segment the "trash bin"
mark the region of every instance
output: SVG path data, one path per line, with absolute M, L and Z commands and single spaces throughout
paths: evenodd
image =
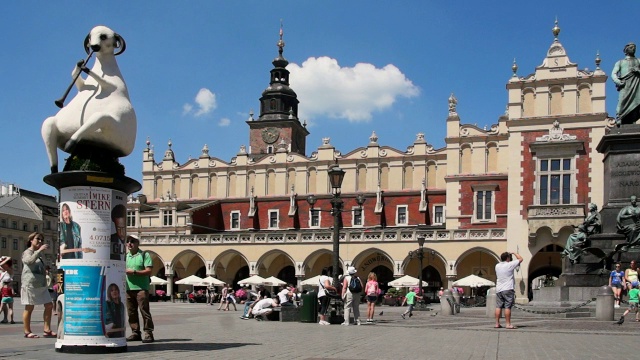
M 301 296 L 300 314 L 299 312 L 301 322 L 305 322 L 316 323 L 318 320 L 318 306 L 317 293 L 313 291 L 303 294 Z

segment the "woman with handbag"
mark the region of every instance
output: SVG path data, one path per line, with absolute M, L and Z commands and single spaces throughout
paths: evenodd
M 321 306 L 319 314 L 320 318 L 319 325 L 331 325 L 327 320 L 326 322 L 327 313 L 329 306 L 330 299 L 329 292 L 334 292 L 332 293 L 337 294 L 337 289 L 332 285 L 332 281 L 331 274 L 328 268 L 323 268 L 319 281 L 320 286 L 319 287 L 318 296 Z

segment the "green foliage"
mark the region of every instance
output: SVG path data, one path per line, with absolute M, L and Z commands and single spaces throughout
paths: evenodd
M 96 171 L 116 175 L 125 175 L 125 168 L 119 161 L 117 157 L 115 157 L 103 150 L 98 148 L 90 148 L 86 147 L 74 152 L 67 160 L 63 171 Z

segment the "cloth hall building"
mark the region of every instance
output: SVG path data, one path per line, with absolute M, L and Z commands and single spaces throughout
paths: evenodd
M 180 164 L 169 143 L 164 154 L 155 154 L 149 140 L 143 152 L 142 193 L 128 202 L 128 232 L 141 238 L 141 246 L 154 256 L 153 274 L 174 281 L 194 274 L 203 277 L 210 275 L 237 286 L 237 281 L 251 275 L 274 276 L 294 284 L 314 276 L 332 264 L 332 215 L 316 209 L 330 209 L 332 195 L 327 172 L 336 161 L 346 173 L 341 189 L 346 211 L 341 213 L 340 266 L 355 266 L 363 277 L 373 270 L 382 285 L 402 275 L 416 276 L 422 271 L 426 295 L 434 298 L 439 286 L 448 287 L 457 279 L 473 274 L 496 281 L 494 267 L 503 251 L 519 252 L 525 259 L 516 276 L 518 301 L 526 301 L 536 284 L 531 281 L 540 276 L 561 274 L 561 252 L 575 225 L 581 224 L 589 203 L 603 204 L 603 157 L 595 148 L 613 121 L 605 111 L 605 76 L 597 56 L 595 71 L 582 70 L 570 60 L 558 38 L 559 30 L 556 24 L 553 40 L 545 55 L 541 49 L 542 63 L 526 76 L 519 76 L 516 63 L 506 84 L 507 111 L 490 127 L 482 128 L 462 122 L 453 93 L 440 125 L 446 127 L 445 147 L 435 149 L 420 132 L 405 151 L 387 146 L 374 134 L 361 134 L 362 143 L 347 151 L 333 147 L 328 136 L 317 149 L 306 149 L 307 127 L 298 117 L 299 101 L 290 85 L 282 39 L 270 75 L 270 83 L 260 98 L 260 115 L 248 119 L 249 146 L 239 145 L 238 155 L 228 161 L 214 157 L 205 144 L 199 157 Z M 408 252 L 418 249 L 417 236 L 425 236 L 423 267 Z M 355 198 L 361 193 L 366 199 L 361 212 Z M 318 199 L 313 209 L 305 199 L 312 193 Z M 167 290 L 177 292 L 174 284 Z

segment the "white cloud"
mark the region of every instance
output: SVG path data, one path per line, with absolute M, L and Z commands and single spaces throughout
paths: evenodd
M 196 108 L 194 116 L 198 117 L 209 113 L 216 109 L 217 107 L 216 95 L 206 88 L 201 88 L 197 94 L 194 100 Z M 191 114 L 194 110 L 194 105 L 188 103 L 183 105 L 183 115 Z
M 366 122 L 371 120 L 372 113 L 389 109 L 399 96 L 409 98 L 417 96 L 420 91 L 398 68 L 390 64 L 379 68 L 367 63 L 359 63 L 352 67 L 340 67 L 337 60 L 328 57 L 310 58 L 302 63 L 302 66 L 291 64 L 287 67 L 291 74 L 291 87 L 298 94 L 301 104 L 299 118 L 304 119 L 312 119 L 318 116 L 326 116 L 339 119 L 346 119 L 351 122 Z
M 218 126 L 223 127 L 229 126 L 231 121 L 227 118 L 221 118 L 218 123 Z

